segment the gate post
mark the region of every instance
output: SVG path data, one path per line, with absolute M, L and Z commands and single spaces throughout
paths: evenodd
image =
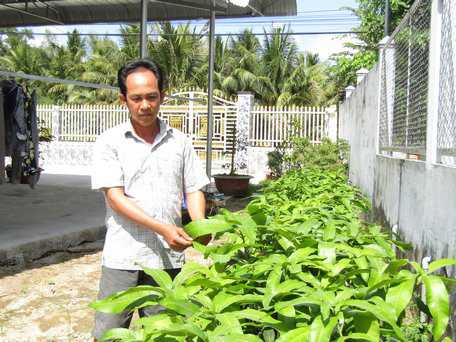
M 52 132 L 52 136 L 54 137 L 55 141 L 59 141 L 60 129 L 60 106 L 52 106 L 52 122 L 51 126 Z
M 327 137 L 332 140 L 330 141 L 336 142 L 337 140 L 337 110 L 336 106 L 331 106 L 333 107 L 326 108 L 327 122 L 326 132 L 326 137 Z
M 253 110 L 254 96 L 251 92 L 238 92 L 237 113 L 237 124 L 236 122 L 237 132 L 236 136 L 237 140 L 237 147 L 236 152 L 237 156 L 236 165 L 238 170 L 246 169 L 248 173 L 249 167 L 248 148 L 250 144 L 251 120 L 251 114 Z

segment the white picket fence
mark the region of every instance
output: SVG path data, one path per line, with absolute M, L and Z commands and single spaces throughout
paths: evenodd
M 309 137 L 312 143 L 319 143 L 321 139 L 328 136 L 328 113 L 326 108 L 310 107 L 273 107 L 255 106 L 252 113 L 252 135 L 250 139 L 251 146 L 258 147 L 274 147 L 283 141 L 288 141 L 292 136 Z
M 238 102 L 231 101 L 216 97 L 213 109 L 213 122 L 212 155 L 213 165 L 217 170 L 230 161 L 230 154 L 232 150 L 231 130 L 238 125 L 238 117 L 250 117 L 248 129 L 244 127 L 238 130 L 247 141 L 247 146 L 257 148 L 270 149 L 276 146 L 281 142 L 294 136 L 309 137 L 313 143 L 319 143 L 323 137 L 330 137 L 334 139 L 336 135 L 335 110 L 322 108 L 300 107 L 273 107 L 251 106 L 247 109 Z M 62 106 L 48 105 L 39 105 L 37 111 L 42 127 L 50 128 L 55 141 L 49 147 L 46 155 L 48 164 L 65 164 L 76 160 L 89 163 L 91 154 L 89 145 L 96 140 L 97 136 L 106 130 L 128 120 L 128 110 L 121 106 L 107 105 L 94 106 L 90 105 L 66 105 Z M 168 100 L 161 106 L 159 116 L 171 126 L 178 129 L 189 136 L 198 155 L 203 163 L 206 159 L 207 135 L 207 106 L 203 103 L 196 101 L 184 101 Z M 202 100 L 207 95 L 201 92 L 183 92 L 176 95 Z
M 284 140 L 288 140 L 293 136 L 308 136 L 313 143 L 319 143 L 323 137 L 329 137 L 328 126 L 329 117 L 327 108 L 311 107 L 277 107 L 255 106 L 251 114 L 251 122 L 250 145 L 254 147 L 274 147 Z M 96 137 L 108 129 L 128 120 L 128 112 L 123 106 L 105 105 L 100 106 L 82 105 L 68 105 L 64 106 L 46 105 L 38 105 L 38 118 L 42 121 L 42 126 L 51 129 L 56 141 L 81 142 L 94 142 Z M 196 145 L 205 144 L 207 128 L 207 107 L 202 105 L 196 106 L 161 106 L 160 116 L 171 126 L 178 129 L 192 138 Z M 228 128 L 236 124 L 236 105 L 229 106 L 214 106 L 214 125 L 213 140 L 227 148 L 224 136 Z

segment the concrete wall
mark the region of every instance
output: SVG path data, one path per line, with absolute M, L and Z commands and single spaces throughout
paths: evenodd
M 92 162 L 92 151 L 93 143 L 71 142 L 62 142 L 52 141 L 54 142 L 40 144 L 41 158 L 40 163 L 45 173 L 60 174 L 86 175 L 90 175 Z M 267 163 L 267 152 L 272 151 L 274 148 L 247 147 L 247 161 L 248 167 L 245 173 L 254 176 L 251 182 L 257 183 L 265 179 L 268 172 Z M 212 174 L 228 172 L 227 171 L 217 167 L 213 163 Z
M 348 140 L 350 143 L 350 172 L 350 179 L 358 186 L 364 189 L 369 198 L 372 199 L 374 184 L 374 172 L 377 136 L 378 91 L 372 91 L 378 88 L 379 76 L 379 72 L 377 64 L 357 87 L 356 92 L 351 95 L 342 105 L 340 109 L 339 133 L 339 137 Z
M 436 258 L 456 258 L 456 190 L 456 167 L 433 164 L 415 160 L 406 160 L 377 154 L 379 69 L 377 64 L 356 88 L 349 98 L 340 107 L 340 137 L 348 140 L 350 144 L 350 163 L 349 176 L 353 185 L 360 187 L 371 200 L 377 214 L 377 219 L 391 227 L 397 225 L 402 237 L 417 249 L 427 253 Z M 455 268 L 451 268 L 452 275 L 456 276 Z

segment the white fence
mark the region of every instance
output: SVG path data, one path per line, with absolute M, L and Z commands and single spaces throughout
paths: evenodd
M 253 106 L 253 96 L 246 94 L 239 94 L 238 102 L 229 101 L 215 96 L 213 115 L 212 157 L 214 168 L 220 170 L 221 166 L 229 161 L 232 148 L 231 132 L 236 126 L 238 138 L 240 133 L 249 147 L 273 148 L 283 141 L 295 136 L 308 136 L 313 143 L 319 143 L 323 137 L 336 138 L 336 117 L 334 109 L 299 107 L 269 107 Z M 38 116 L 43 126 L 51 129 L 54 140 L 45 155 L 47 164 L 65 164 L 69 162 L 68 157 L 71 154 L 71 160 L 81 161 L 86 159 L 89 166 L 90 160 L 87 156 L 90 152 L 89 145 L 105 130 L 128 120 L 128 110 L 121 106 L 92 106 L 70 105 L 61 106 L 49 105 L 38 105 Z M 159 116 L 171 126 L 178 129 L 190 137 L 196 151 L 203 163 L 206 159 L 207 133 L 207 106 L 203 102 L 208 100 L 205 93 L 191 91 L 172 95 L 186 96 L 187 101 L 170 99 L 161 106 Z M 248 125 L 238 126 L 240 117 L 247 118 Z M 240 100 L 243 95 L 245 100 L 241 106 Z M 71 153 L 65 153 L 66 145 Z
M 250 140 L 251 146 L 260 147 L 274 147 L 284 140 L 288 140 L 293 136 L 302 136 L 309 137 L 312 142 L 316 143 L 320 142 L 322 138 L 328 137 L 328 112 L 326 108 L 308 107 L 269 107 L 255 106 L 252 112 L 252 135 Z

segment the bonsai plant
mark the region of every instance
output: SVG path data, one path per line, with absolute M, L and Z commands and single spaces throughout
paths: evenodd
M 227 174 L 218 174 L 213 176 L 217 190 L 225 195 L 232 196 L 243 196 L 247 191 L 250 179 L 254 177 L 249 175 L 237 174 L 236 171 L 238 169 L 244 169 L 248 166 L 243 162 L 237 163 L 235 157 L 237 152 L 239 152 L 247 148 L 245 146 L 241 147 L 239 146 L 239 142 L 236 136 L 237 131 L 235 127 L 231 130 L 230 139 L 227 141 L 232 143 L 232 147 L 230 152 L 231 158 L 231 162 L 226 164 L 221 167 L 225 169 L 230 169 L 230 172 Z

